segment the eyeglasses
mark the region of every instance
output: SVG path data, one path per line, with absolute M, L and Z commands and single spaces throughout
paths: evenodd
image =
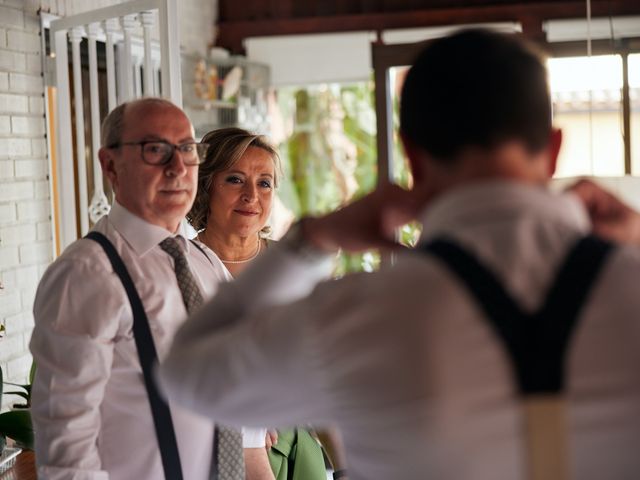
M 209 148 L 209 144 L 192 142 L 176 145 L 168 142 L 155 140 L 157 141 L 123 142 L 111 145 L 107 148 L 117 148 L 128 145 L 141 147 L 141 155 L 144 162 L 151 165 L 160 166 L 168 164 L 174 156 L 176 149 L 180 154 L 185 165 L 191 166 L 198 165 L 203 161 Z

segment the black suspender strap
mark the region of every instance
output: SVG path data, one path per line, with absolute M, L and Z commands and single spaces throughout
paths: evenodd
M 152 376 L 152 368 L 157 362 L 157 355 L 148 320 L 141 300 L 124 263 L 113 245 L 105 236 L 93 230 L 84 237 L 95 241 L 102 247 L 110 261 L 114 271 L 119 277 L 127 294 L 133 314 L 133 332 L 136 345 L 153 418 L 165 476 L 166 480 L 183 480 L 178 448 L 170 410 L 164 399 L 160 396 Z
M 578 241 L 569 253 L 548 293 L 542 308 L 532 314 L 525 313 L 507 293 L 493 274 L 474 257 L 453 242 L 446 239 L 436 239 L 422 246 L 423 251 L 434 256 L 444 263 L 468 289 L 484 311 L 492 327 L 502 340 L 513 362 L 515 378 L 521 394 L 546 393 L 560 393 L 564 386 L 564 360 L 571 335 L 574 330 L 582 307 L 613 245 L 593 236 L 586 236 Z
M 613 246 L 593 236 L 587 236 L 579 240 L 569 252 L 548 292 L 541 308 L 531 314 L 524 312 L 505 290 L 495 276 L 474 257 L 448 239 L 437 239 L 423 246 L 423 251 L 442 261 L 467 288 L 483 311 L 488 321 L 504 345 L 512 361 L 514 376 L 522 401 L 524 443 L 527 453 L 527 472 L 529 480 L 566 480 L 571 478 L 566 406 L 563 392 L 565 385 L 564 373 L 567 350 L 583 306 Z

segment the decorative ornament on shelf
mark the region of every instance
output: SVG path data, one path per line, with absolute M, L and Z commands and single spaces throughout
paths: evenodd
M 243 69 L 239 66 L 234 66 L 229 72 L 226 76 L 223 81 L 222 92 L 222 100 L 228 101 L 234 97 L 238 93 L 240 89 L 240 85 L 243 74 Z
M 263 134 L 269 134 L 268 97 L 270 81 L 270 71 L 267 65 L 251 61 L 241 56 L 229 56 L 227 51 L 213 48 L 211 55 L 205 58 L 197 56 L 184 55 L 183 60 L 184 107 L 193 123 L 198 137 L 212 130 L 225 127 L 240 127 Z

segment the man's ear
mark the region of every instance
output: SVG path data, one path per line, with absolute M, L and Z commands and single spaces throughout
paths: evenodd
M 103 174 L 105 176 L 108 178 L 114 190 L 117 190 L 118 182 L 118 174 L 115 165 L 115 157 L 111 149 L 103 147 L 98 150 L 98 156 Z
M 401 131 L 399 133 L 404 149 L 405 154 L 407 156 L 414 183 L 420 183 L 423 179 L 425 174 L 424 169 L 422 155 L 422 151 L 418 145 L 417 145 Z
M 549 149 L 549 179 L 553 176 L 556 170 L 558 158 L 562 142 L 562 129 L 552 129 L 550 134 Z

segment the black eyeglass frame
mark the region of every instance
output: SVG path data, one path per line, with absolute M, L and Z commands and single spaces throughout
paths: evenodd
M 210 146 L 208 143 L 194 142 L 187 142 L 179 145 L 173 144 L 164 140 L 144 140 L 146 141 L 128 142 L 121 142 L 109 145 L 105 148 L 114 149 L 124 146 L 140 146 L 141 157 L 144 163 L 154 166 L 164 166 L 170 163 L 175 154 L 176 150 L 182 155 L 184 154 L 180 149 L 186 146 L 195 146 L 196 150 L 196 154 L 198 161 L 197 163 L 193 163 L 183 162 L 188 166 L 194 166 L 199 165 L 204 161 L 207 151 Z M 166 156 L 162 161 L 157 163 L 149 162 L 145 157 L 144 149 L 145 145 L 154 143 L 165 145 L 172 148 L 171 153 L 166 155 Z

